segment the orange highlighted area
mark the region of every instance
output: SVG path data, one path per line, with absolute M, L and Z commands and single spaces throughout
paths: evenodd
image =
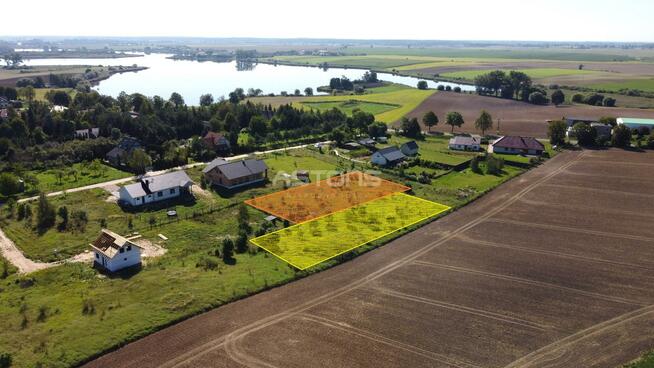
M 292 226 L 252 239 L 251 242 L 300 270 L 306 269 L 423 221 L 430 219 L 450 209 L 450 207 L 403 193 L 410 188 L 363 173 L 354 172 L 326 180 L 247 201 L 248 204 L 272 214 L 298 223 Z M 291 213 L 290 208 L 301 209 L 300 213 Z
M 307 221 L 338 211 L 393 194 L 407 191 L 411 188 L 375 176 L 356 171 L 328 179 L 278 192 L 245 201 L 246 204 L 280 218 L 288 220 L 294 223 L 299 223 Z

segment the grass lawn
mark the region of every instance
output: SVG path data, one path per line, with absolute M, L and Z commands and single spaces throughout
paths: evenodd
M 449 137 L 426 136 L 424 140 L 420 140 L 416 141 L 419 147 L 419 157 L 422 159 L 448 165 L 455 166 L 467 161 L 471 159 L 476 153 L 464 152 L 456 152 L 449 150 Z M 409 141 L 412 139 L 400 136 L 394 136 L 389 139 L 389 145 L 394 145 L 399 146 L 404 143 Z
M 502 175 L 477 174 L 468 169 L 459 172 L 453 171 L 448 174 L 432 180 L 430 184 L 423 184 L 415 182 L 410 182 L 416 196 L 447 205 L 453 207 L 457 207 L 465 204 L 504 182 L 524 172 L 524 169 L 509 166 L 505 166 Z M 480 167 L 485 173 L 485 164 L 480 162 Z
M 353 99 L 341 102 L 322 102 L 318 101 L 314 102 L 304 102 L 303 105 L 307 107 L 321 111 L 327 111 L 336 108 L 342 111 L 348 115 L 352 115 L 354 110 L 358 110 L 375 115 L 378 115 L 387 111 L 401 107 L 398 105 L 370 102 L 358 101 L 355 96 Z
M 35 100 L 41 101 L 45 101 L 47 100 L 45 96 L 47 92 L 51 91 L 52 90 L 59 91 L 63 91 L 67 93 L 71 96 L 71 100 L 74 99 L 74 98 L 76 94 L 76 90 L 72 88 L 36 88 L 34 89 L 35 93 Z
M 33 194 L 36 192 L 48 192 L 59 191 L 109 181 L 129 177 L 133 174 L 119 170 L 101 163 L 97 163 L 97 168 L 92 164 L 86 165 L 82 163 L 75 163 L 70 167 L 26 172 L 26 175 L 33 175 L 38 181 L 38 186 L 35 188 L 27 188 L 27 192 Z M 56 173 L 62 173 L 61 181 Z
M 572 69 L 550 68 L 535 68 L 533 69 L 526 69 L 516 70 L 525 73 L 534 79 L 541 79 L 555 77 L 575 75 L 589 75 L 601 73 L 596 71 Z M 477 76 L 491 72 L 492 70 L 469 70 L 467 71 L 463 71 L 444 73 L 441 76 L 454 79 L 461 79 L 470 81 L 475 79 Z M 504 71 L 508 73 L 509 69 Z
M 449 209 L 449 207 L 400 193 L 388 196 L 337 212 L 256 238 L 252 242 L 299 269 L 306 269 L 379 238 L 421 221 L 425 220 Z
M 654 352 L 650 352 L 642 357 L 642 358 L 632 363 L 625 365 L 624 368 L 654 368 Z
M 448 172 L 450 170 L 444 170 L 431 168 L 427 167 L 419 166 L 416 165 L 409 168 L 405 169 L 405 173 L 410 174 L 419 175 L 423 173 L 423 172 L 433 176 L 439 176 L 444 174 Z

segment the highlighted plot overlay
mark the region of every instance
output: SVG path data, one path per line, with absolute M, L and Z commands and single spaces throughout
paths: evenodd
M 411 188 L 361 172 L 352 172 L 343 175 L 337 176 L 311 184 L 297 187 L 245 201 L 245 203 L 260 210 L 295 223 L 300 223 L 395 193 L 404 192 Z
M 252 243 L 264 249 L 300 270 L 306 269 L 380 238 L 437 215 L 449 209 L 449 207 L 402 193 L 396 193 L 302 223 L 253 239 Z

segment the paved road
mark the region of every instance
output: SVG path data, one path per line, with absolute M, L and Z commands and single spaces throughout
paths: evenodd
M 641 193 L 654 187 L 654 169 L 644 174 L 643 168 L 654 168 L 654 153 L 642 154 L 612 150 L 593 152 L 566 152 L 506 184 L 471 205 L 344 264 L 281 287 L 227 305 L 165 329 L 88 363 L 87 367 L 525 367 L 614 367 L 632 359 L 654 346 L 650 332 L 654 327 L 654 230 L 650 225 L 654 215 L 650 196 Z

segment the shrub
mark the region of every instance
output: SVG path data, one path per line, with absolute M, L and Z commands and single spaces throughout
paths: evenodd
M 588 124 L 582 123 L 578 123 L 573 126 L 573 131 L 578 140 L 578 144 L 582 146 L 591 146 L 595 144 L 597 136 L 597 132 L 596 129 Z
M 492 155 L 488 155 L 486 162 L 486 165 L 487 173 L 492 175 L 496 175 L 501 174 L 502 171 L 504 166 L 504 161 L 502 158 L 498 158 Z
M 479 166 L 479 160 L 478 156 L 474 156 L 471 161 L 470 164 L 471 171 L 475 173 L 480 174 L 481 172 L 481 170 Z
M 462 91 L 461 87 L 457 86 L 453 88 L 453 91 L 456 93 L 461 93 Z
M 12 358 L 11 354 L 7 353 L 0 353 L 0 368 L 10 368 L 12 364 Z
M 445 90 L 445 86 L 443 85 L 438 85 L 437 88 L 438 91 L 443 91 Z
M 612 137 L 611 142 L 613 146 L 618 147 L 626 147 L 630 146 L 631 142 L 631 138 L 632 134 L 631 129 L 623 125 L 619 125 L 614 128 Z
M 584 102 L 585 103 L 589 105 L 596 106 L 602 106 L 604 100 L 604 96 L 600 94 L 594 93 L 585 97 Z
M 584 101 L 584 96 L 581 94 L 574 94 L 572 98 L 572 102 L 577 103 L 583 103 Z
M 418 82 L 417 87 L 418 89 L 422 90 L 426 90 L 428 87 L 428 83 L 426 81 L 422 80 Z
M 616 103 L 616 99 L 609 97 L 608 97 L 604 99 L 603 104 L 606 107 L 615 107 Z
M 534 92 L 529 95 L 529 102 L 533 104 L 540 105 L 544 105 L 548 103 L 548 99 L 547 98 L 543 93 L 539 92 Z

